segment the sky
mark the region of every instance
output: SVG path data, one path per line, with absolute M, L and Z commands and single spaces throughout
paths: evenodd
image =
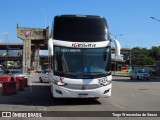
M 160 19 L 160 0 L 0 0 L 0 42 L 6 42 L 5 32 L 9 34 L 8 35 L 7 42 L 16 43 L 22 43 L 21 39 L 17 38 L 17 34 L 16 27 L 18 22 L 19 27 L 44 28 L 48 26 L 51 28 L 52 23 L 54 16 L 58 15 L 67 14 L 92 15 L 97 15 L 105 17 L 109 26 L 109 30 L 111 34 L 111 38 L 115 38 L 114 34 L 117 35 L 116 38 L 120 41 L 122 48 L 132 48 L 137 46 L 150 49 L 153 46 L 160 46 L 160 22 L 150 18 L 151 17 L 155 18 Z

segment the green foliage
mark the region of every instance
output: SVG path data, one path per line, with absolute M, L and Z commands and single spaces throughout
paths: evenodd
M 11 64 L 10 65 L 14 66 L 14 62 L 11 61 L 7 63 Z
M 160 46 L 156 47 L 157 46 L 153 46 L 149 51 L 149 55 L 157 61 L 160 61 Z
M 146 48 L 144 48 L 136 47 L 131 50 L 132 58 L 131 56 L 132 62 L 132 64 L 135 65 L 151 65 L 155 64 L 155 60 L 151 55 L 150 57 L 150 53 L 148 49 Z

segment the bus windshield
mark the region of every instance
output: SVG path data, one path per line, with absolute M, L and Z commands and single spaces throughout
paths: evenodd
M 110 51 L 110 47 L 102 48 L 81 48 L 73 48 L 61 47 L 55 46 L 54 49 L 54 70 L 55 74 L 63 76 L 74 77 L 76 76 L 80 78 L 84 78 L 84 76 L 90 76 L 95 77 L 98 75 L 103 75 L 108 71 L 110 71 L 110 62 L 111 58 Z
M 53 36 L 54 39 L 66 41 L 74 41 L 79 42 L 84 41 L 88 42 L 105 41 L 108 39 L 109 41 L 109 38 L 106 38 L 107 34 L 107 24 L 104 18 L 96 17 L 77 17 L 73 16 L 67 17 L 64 16 L 58 17 L 59 16 L 55 17 L 54 25 Z

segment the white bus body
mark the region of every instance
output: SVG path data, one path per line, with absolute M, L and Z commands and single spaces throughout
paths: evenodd
M 95 16 L 87 16 L 65 15 L 60 16 L 56 16 L 53 25 L 54 26 L 51 33 L 51 37 L 48 42 L 49 64 L 50 73 L 49 74 L 49 78 L 51 90 L 53 97 L 58 98 L 92 98 L 107 97 L 111 96 L 112 81 L 111 68 L 111 42 L 114 41 L 116 50 L 116 55 L 120 55 L 120 43 L 116 40 L 110 40 L 109 33 L 106 21 L 103 17 Z

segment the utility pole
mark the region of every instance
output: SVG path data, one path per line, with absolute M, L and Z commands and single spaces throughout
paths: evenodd
M 160 22 L 160 20 L 154 17 L 150 17 L 150 18 L 159 22 Z

